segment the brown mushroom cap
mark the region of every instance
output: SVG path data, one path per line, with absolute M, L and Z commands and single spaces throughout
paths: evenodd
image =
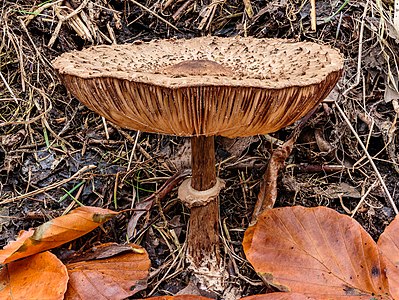
M 147 43 L 141 42 L 125 45 L 99 46 L 64 54 L 53 61 L 53 65 L 58 71 L 68 89 L 87 106 L 121 127 L 144 131 L 185 136 L 218 135 L 229 137 L 248 136 L 273 132 L 291 124 L 302 117 L 326 97 L 339 79 L 343 66 L 343 59 L 338 51 L 326 46 L 308 42 L 295 42 L 279 39 L 202 37 L 190 39 L 155 40 Z

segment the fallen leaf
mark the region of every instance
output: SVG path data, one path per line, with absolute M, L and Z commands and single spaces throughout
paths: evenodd
M 18 236 L 17 240 L 9 243 L 0 251 L 0 263 L 3 264 L 25 257 L 50 249 L 57 247 L 63 244 L 80 237 L 96 228 L 119 213 L 109 210 L 96 207 L 85 206 L 76 209 L 72 211 L 67 215 L 56 218 L 37 227 L 28 231 L 21 231 Z
M 210 300 L 210 298 L 202 297 L 204 296 L 188 295 L 178 295 L 174 296 L 160 296 L 148 298 L 145 299 L 147 300 Z
M 170 166 L 174 169 L 180 171 L 191 168 L 191 140 L 187 138 L 184 142 L 184 144 L 179 146 L 177 151 L 174 152 L 176 153 L 169 154 L 166 161 L 167 161 Z
M 236 157 L 234 158 L 239 158 L 243 152 L 249 148 L 252 143 L 256 143 L 261 139 L 257 136 L 249 136 L 251 137 L 246 137 L 230 139 L 231 138 L 222 137 L 218 138 L 218 143 L 220 147 L 230 153 L 230 155 Z
M 387 299 L 394 299 L 389 297 L 390 293 L 386 270 L 387 264 L 376 244 L 364 229 L 354 220 L 331 209 L 324 207 L 306 208 L 298 207 L 279 208 L 266 211 L 260 216 L 256 225 L 249 228 L 245 233 L 243 245 L 246 256 L 257 272 L 266 282 L 282 291 L 286 291 L 316 295 L 335 299 L 340 296 L 371 296 L 378 295 Z
M 97 245 L 93 247 L 89 250 L 83 253 L 75 253 L 70 257 L 63 259 L 63 262 L 68 264 L 77 262 L 108 258 L 122 253 L 135 251 L 139 253 L 144 253 L 145 250 L 140 247 L 136 249 L 129 245 L 122 245 L 115 243 L 108 243 Z
M 379 238 L 378 243 L 377 243 L 380 248 L 387 258 L 393 263 L 398 266 L 399 266 L 399 238 L 398 234 L 399 228 L 399 218 L 397 217 L 387 226 L 385 230 Z
M 253 17 L 251 21 L 254 25 L 255 24 L 257 20 L 263 16 L 265 14 L 276 15 L 278 10 L 286 7 L 288 1 L 286 0 L 272 0 L 265 3 L 265 4 Z
M 255 224 L 259 216 L 262 212 L 273 208 L 276 201 L 278 192 L 277 189 L 277 181 L 280 170 L 283 168 L 286 160 L 290 155 L 293 149 L 295 143 L 308 120 L 316 111 L 317 107 L 315 107 L 299 122 L 283 144 L 273 151 L 265 172 L 260 183 L 260 188 L 250 224 Z
M 24 245 L 25 241 L 29 239 L 34 233 L 34 230 L 35 229 L 31 228 L 27 231 L 23 230 L 19 232 L 17 239 L 14 241 L 9 242 L 3 249 L 4 250 L 0 250 L 0 263 L 5 263 L 6 259 L 8 258 L 15 252 L 19 249 L 24 249 L 23 245 Z
M 15 133 L 6 135 L 0 136 L 0 144 L 5 148 L 6 148 L 10 149 L 18 144 L 25 138 L 26 134 L 26 133 L 25 129 L 21 129 Z
M 241 298 L 241 300 L 376 300 L 378 299 L 373 297 L 367 296 L 341 296 L 327 297 L 316 295 L 317 296 L 311 295 L 307 295 L 296 293 L 285 293 L 281 292 L 283 293 L 275 293 L 256 295 Z
M 197 285 L 192 281 L 190 281 L 187 286 L 186 286 L 182 289 L 178 291 L 175 295 L 175 296 L 180 295 L 191 295 L 200 296 L 201 294 L 201 292 Z
M 380 249 L 385 256 L 391 264 L 388 264 L 388 280 L 390 283 L 391 289 L 391 293 L 395 299 L 399 299 L 399 238 L 398 234 L 399 230 L 399 217 L 396 217 L 385 230 L 379 238 L 377 243 Z
M 123 252 L 115 256 L 106 258 L 67 264 L 68 273 L 70 278 L 68 285 L 68 289 L 65 295 L 65 300 L 79 300 L 84 299 L 111 300 L 124 299 L 131 296 L 147 287 L 147 279 L 150 266 L 150 261 L 146 252 L 143 248 L 134 244 L 129 244 L 130 251 L 126 253 L 126 245 L 119 245 Z M 109 244 L 99 248 L 109 255 L 112 252 L 116 252 L 117 246 Z M 90 252 L 102 252 L 97 249 Z
M 361 198 L 361 193 L 354 187 L 346 183 L 342 182 L 341 183 L 333 184 L 334 183 L 329 184 L 325 187 L 315 186 L 313 189 L 315 194 L 324 196 L 325 197 L 331 199 L 339 199 L 340 197 L 355 198 Z
M 5 300 L 42 299 L 52 299 L 50 300 L 64 299 L 64 293 L 66 292 L 68 279 L 67 269 L 57 257 L 49 252 L 43 252 L 15 262 L 12 262 L 2 268 L 0 275 L 0 299 Z
M 315 300 L 315 298 L 309 297 L 302 294 L 294 293 L 268 293 L 270 294 L 265 294 L 249 296 L 247 297 L 241 298 L 241 300 Z
M 326 153 L 330 153 L 334 150 L 334 146 L 327 141 L 324 135 L 324 133 L 323 129 L 319 128 L 317 128 L 314 133 L 315 135 L 315 140 L 318 147 L 321 152 L 325 154 Z
M 385 88 L 384 99 L 386 103 L 390 102 L 394 100 L 399 100 L 399 94 L 395 87 L 394 87 L 390 84 L 390 80 L 389 77 L 386 77 L 385 84 Z
M 277 149 L 273 151 L 265 172 L 260 183 L 260 188 L 252 217 L 251 224 L 255 223 L 258 217 L 263 211 L 268 210 L 273 208 L 277 198 L 277 180 L 280 170 L 284 167 L 285 161 L 289 156 L 292 152 L 293 146 L 297 138 L 295 134 L 286 141 Z

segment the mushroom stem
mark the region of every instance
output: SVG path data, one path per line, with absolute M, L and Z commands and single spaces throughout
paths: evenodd
M 215 158 L 214 137 L 199 136 L 199 137 L 191 137 L 192 157 L 192 179 L 191 183 L 193 188 L 199 191 L 207 190 L 214 186 L 216 182 Z
M 219 217 L 219 201 L 217 197 L 205 206 L 192 207 L 190 216 L 189 229 L 187 241 L 187 255 L 194 268 L 208 268 L 209 270 L 219 268 L 220 262 L 219 235 L 218 225 Z M 202 191 L 212 188 L 216 183 L 215 157 L 214 136 L 208 137 L 201 136 L 199 137 L 192 137 L 191 141 L 192 151 L 192 176 L 191 185 L 195 190 Z M 216 265 L 212 266 L 211 264 L 215 264 L 216 261 Z

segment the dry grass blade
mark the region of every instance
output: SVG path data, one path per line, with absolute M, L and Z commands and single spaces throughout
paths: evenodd
M 157 18 L 162 21 L 169 26 L 174 29 L 178 32 L 182 32 L 179 29 L 164 18 L 159 15 L 155 12 L 151 10 L 150 9 L 134 0 L 128 0 L 138 6 L 149 13 L 153 15 Z
M 14 93 L 10 87 L 8 83 L 1 72 L 0 71 L 0 76 L 3 82 L 7 89 L 10 93 L 16 103 L 18 103 L 18 101 Z
M 62 0 L 57 0 L 57 1 L 46 3 L 45 3 L 41 5 L 30 14 L 29 14 L 25 20 L 25 26 L 28 26 L 31 21 L 38 15 L 40 14 L 45 10 L 55 5 L 57 5 L 62 2 L 64 1 Z
M 311 17 L 311 29 L 312 31 L 316 31 L 317 20 L 316 17 L 316 0 L 310 0 L 311 4 L 311 13 L 310 11 Z
M 65 7 L 73 11 L 66 15 L 63 9 L 58 5 L 55 6 L 55 12 L 59 19 L 59 21 L 53 33 L 51 38 L 48 43 L 48 47 L 52 47 L 59 35 L 62 26 L 66 21 L 72 27 L 79 36 L 93 43 L 93 39 L 89 30 L 81 19 L 78 15 L 88 4 L 88 0 L 84 0 L 77 9 L 73 10 L 67 2 Z
M 245 8 L 245 11 L 248 17 L 251 18 L 252 18 L 254 14 L 253 9 L 251 3 L 251 1 L 249 0 L 243 0 Z

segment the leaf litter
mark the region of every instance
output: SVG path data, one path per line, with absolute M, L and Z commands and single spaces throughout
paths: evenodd
M 378 297 L 378 299 L 397 299 L 399 295 L 399 271 L 395 243 L 398 239 L 392 236 L 392 232 L 398 230 L 398 217 L 390 224 L 380 238 L 377 244 L 367 232 L 353 219 L 328 208 L 322 207 L 310 208 L 294 207 L 278 208 L 265 211 L 259 218 L 257 224 L 247 229 L 243 243 L 244 250 L 247 258 L 264 281 L 281 291 L 302 293 L 318 299 L 351 296 L 361 296 Z
M 87 257 L 79 257 L 80 262 L 73 262 L 66 265 L 69 277 L 68 285 L 68 289 L 65 295 L 65 299 L 124 299 L 137 293 L 137 292 L 146 288 L 147 284 L 148 271 L 150 267 L 150 262 L 148 255 L 144 249 L 134 244 L 124 245 L 120 245 L 114 243 L 97 246 Z
M 82 254 L 76 254 L 68 258 L 69 262 L 65 265 L 52 253 L 42 251 L 54 248 L 73 240 L 91 231 L 119 213 L 110 210 L 93 207 L 81 207 L 73 210 L 70 214 L 56 218 L 34 229 L 27 231 L 21 231 L 16 241 L 10 243 L 0 251 L 1 263 L 4 265 L 0 273 L 0 296 L 5 299 L 22 299 L 28 295 L 34 299 L 90 299 L 99 297 L 103 299 L 124 299 L 146 288 L 150 263 L 147 252 L 141 247 L 135 244 L 119 245 L 115 243 L 101 244 Z
M 0 251 L 0 263 L 3 264 L 47 250 L 54 248 L 80 237 L 91 231 L 118 214 L 118 213 L 107 209 L 103 209 L 95 207 L 81 207 L 74 210 L 67 215 L 59 217 L 45 223 L 34 229 L 30 229 L 27 231 L 21 231 L 16 241 L 11 242 Z

